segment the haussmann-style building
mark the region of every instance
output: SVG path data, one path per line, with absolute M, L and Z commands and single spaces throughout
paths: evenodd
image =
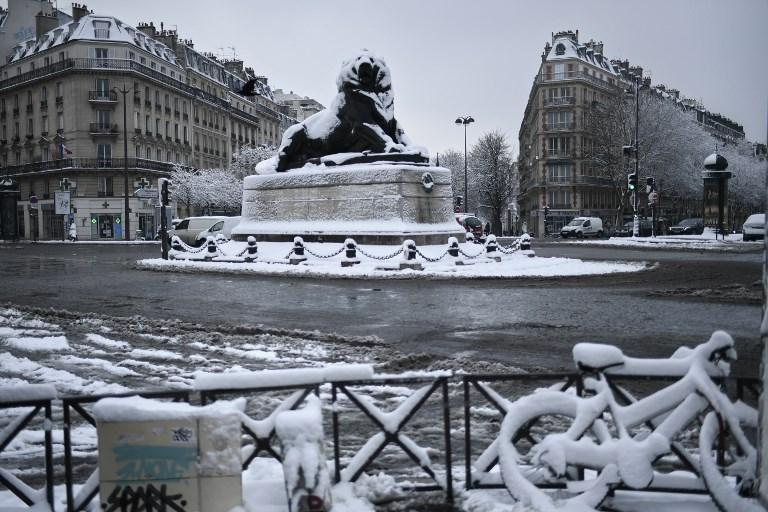
M 2 226 L 3 236 L 14 230 L 18 239 L 63 239 L 71 221 L 75 223 L 80 240 L 125 240 L 125 175 L 128 183 L 130 239 L 154 237 L 160 222 L 155 192 L 158 177 L 167 177 L 175 164 L 199 168 L 225 167 L 243 145 L 278 144 L 285 127 L 292 124 L 275 100 L 266 78 L 257 76 L 239 60 L 221 60 L 195 50 L 192 41 L 179 39 L 175 31 L 156 29 L 153 23 L 142 23 L 135 28 L 116 18 L 90 13 L 85 5 L 73 4 L 69 21 L 46 0 L 12 0 L 3 18 L 12 20 L 14 12 L 31 13 L 28 3 L 37 5 L 33 35 L 13 46 L 0 73 L 0 177 L 17 188 L 15 227 Z M 253 96 L 240 94 L 248 81 L 253 81 Z M 127 140 L 127 160 L 123 153 Z

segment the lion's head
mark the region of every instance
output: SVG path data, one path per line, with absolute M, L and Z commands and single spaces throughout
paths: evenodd
M 340 93 L 349 89 L 359 90 L 375 94 L 378 98 L 382 112 L 386 118 L 390 119 L 394 118 L 394 106 L 390 70 L 383 60 L 367 50 L 362 50 L 359 54 L 343 62 L 341 69 L 337 78 L 337 88 Z

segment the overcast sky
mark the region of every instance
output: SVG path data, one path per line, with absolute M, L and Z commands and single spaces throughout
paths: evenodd
M 476 121 L 467 131 L 470 146 L 483 131 L 502 130 L 514 145 L 543 47 L 554 31 L 578 29 L 580 41 L 603 41 L 606 57 L 627 59 L 649 71 L 654 82 L 680 89 L 683 95 L 701 100 L 710 109 L 744 125 L 748 140 L 766 141 L 768 95 L 768 0 L 680 0 L 606 1 L 414 0 L 367 1 L 363 0 L 274 0 L 267 2 L 252 0 L 86 0 L 87 6 L 98 14 L 111 14 L 134 26 L 141 21 L 164 22 L 166 28 L 177 28 L 181 37 L 193 39 L 196 49 L 232 56 L 234 52 L 258 73 L 267 76 L 273 88 L 280 88 L 315 98 L 327 107 L 335 93 L 335 80 L 341 61 L 365 47 L 385 59 L 392 72 L 397 117 L 416 144 L 427 146 L 433 154 L 449 148 L 463 149 L 463 129 L 453 123 L 458 115 L 472 115 Z M 59 1 L 59 7 L 69 12 L 71 4 Z

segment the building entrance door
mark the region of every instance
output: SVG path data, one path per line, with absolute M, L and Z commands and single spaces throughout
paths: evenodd
M 98 231 L 98 238 L 103 239 L 114 239 L 114 215 L 106 215 L 100 214 L 97 221 Z

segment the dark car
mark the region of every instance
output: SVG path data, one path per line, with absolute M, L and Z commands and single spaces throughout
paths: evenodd
M 633 236 L 633 221 L 629 221 L 624 224 L 621 228 L 615 230 L 611 235 L 613 237 L 629 237 Z M 640 219 L 640 225 L 639 236 L 643 237 L 647 237 L 652 235 L 652 221 L 645 219 Z
M 703 218 L 689 218 L 683 220 L 674 226 L 670 227 L 670 234 L 683 235 L 702 234 L 704 229 Z

